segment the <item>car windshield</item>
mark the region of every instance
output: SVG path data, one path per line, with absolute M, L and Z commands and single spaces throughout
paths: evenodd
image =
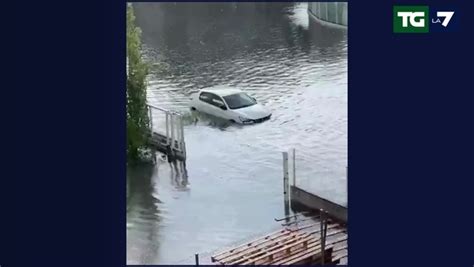
M 251 106 L 256 104 L 256 102 L 253 98 L 248 95 L 244 93 L 239 93 L 230 95 L 223 97 L 230 109 L 237 109 L 246 107 Z

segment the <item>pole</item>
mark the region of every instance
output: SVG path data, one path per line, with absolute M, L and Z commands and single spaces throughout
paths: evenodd
M 180 137 L 180 142 L 183 143 L 184 143 L 184 131 L 182 116 L 179 116 L 179 121 Z
M 149 115 L 150 125 L 152 135 L 153 133 L 153 116 L 152 109 L 149 105 L 148 107 Z
M 165 112 L 166 122 L 166 141 L 168 145 L 169 139 L 169 113 L 167 112 Z
M 294 148 L 293 149 L 293 186 L 296 186 L 296 164 L 295 166 L 296 162 L 296 158 L 295 154 L 296 152 Z
M 288 171 L 288 152 L 283 152 L 283 185 L 284 199 L 286 203 L 289 199 L 288 186 L 288 180 L 289 176 Z
M 323 253 L 325 254 L 326 241 L 327 235 L 328 219 L 329 215 L 328 217 L 328 213 L 329 212 L 325 211 L 324 220 L 324 243 L 323 241 L 324 247 L 324 251 Z M 323 263 L 322 261 L 323 265 L 325 260 L 323 256 Z
M 195 254 L 195 260 L 196 266 L 199 266 L 199 254 Z
M 184 137 L 184 132 L 183 117 L 184 116 L 180 115 L 180 124 L 181 138 L 181 142 L 180 144 L 182 153 L 183 153 L 185 160 L 186 158 L 186 149 Z
M 323 210 L 324 209 L 320 209 L 320 238 L 321 256 L 321 262 L 324 266 L 325 248 L 324 244 L 325 246 L 324 228 L 325 214 Z
M 172 149 L 175 148 L 175 132 L 174 127 L 175 119 L 175 115 L 171 114 L 170 117 L 171 121 L 170 119 L 171 124 L 170 122 L 171 136 L 171 147 Z

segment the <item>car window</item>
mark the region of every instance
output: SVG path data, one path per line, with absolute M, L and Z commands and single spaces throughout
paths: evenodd
M 227 95 L 229 96 L 224 96 L 224 98 L 227 103 L 230 109 L 237 109 L 246 107 L 254 105 L 257 103 L 253 98 L 248 95 L 244 93 L 236 93 L 238 94 Z
M 202 92 L 199 97 L 200 100 L 207 103 L 217 107 L 221 107 L 226 105 L 224 103 L 222 99 L 222 98 L 217 95 L 210 93 L 206 92 Z
M 224 106 L 225 105 L 223 101 L 220 99 L 213 98 L 212 101 L 211 105 L 212 104 L 216 105 L 220 107 L 220 106 Z
M 199 97 L 200 100 L 204 102 L 209 103 L 213 100 L 210 99 L 212 99 L 211 94 L 206 92 L 202 92 Z

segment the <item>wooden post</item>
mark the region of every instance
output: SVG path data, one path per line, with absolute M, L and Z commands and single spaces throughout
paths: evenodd
M 195 260 L 196 266 L 199 266 L 199 254 L 195 254 Z
M 289 199 L 288 184 L 289 177 L 288 170 L 288 152 L 283 152 L 283 187 L 284 199 L 286 203 Z

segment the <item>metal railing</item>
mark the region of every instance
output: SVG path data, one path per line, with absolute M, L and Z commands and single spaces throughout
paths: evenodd
M 165 137 L 166 142 L 164 145 L 170 146 L 170 148 L 181 152 L 185 155 L 186 151 L 184 136 L 184 132 L 183 117 L 181 113 L 175 111 L 169 110 L 156 106 L 152 104 L 147 104 L 148 108 L 148 112 L 150 123 L 150 129 L 152 133 L 155 133 Z

